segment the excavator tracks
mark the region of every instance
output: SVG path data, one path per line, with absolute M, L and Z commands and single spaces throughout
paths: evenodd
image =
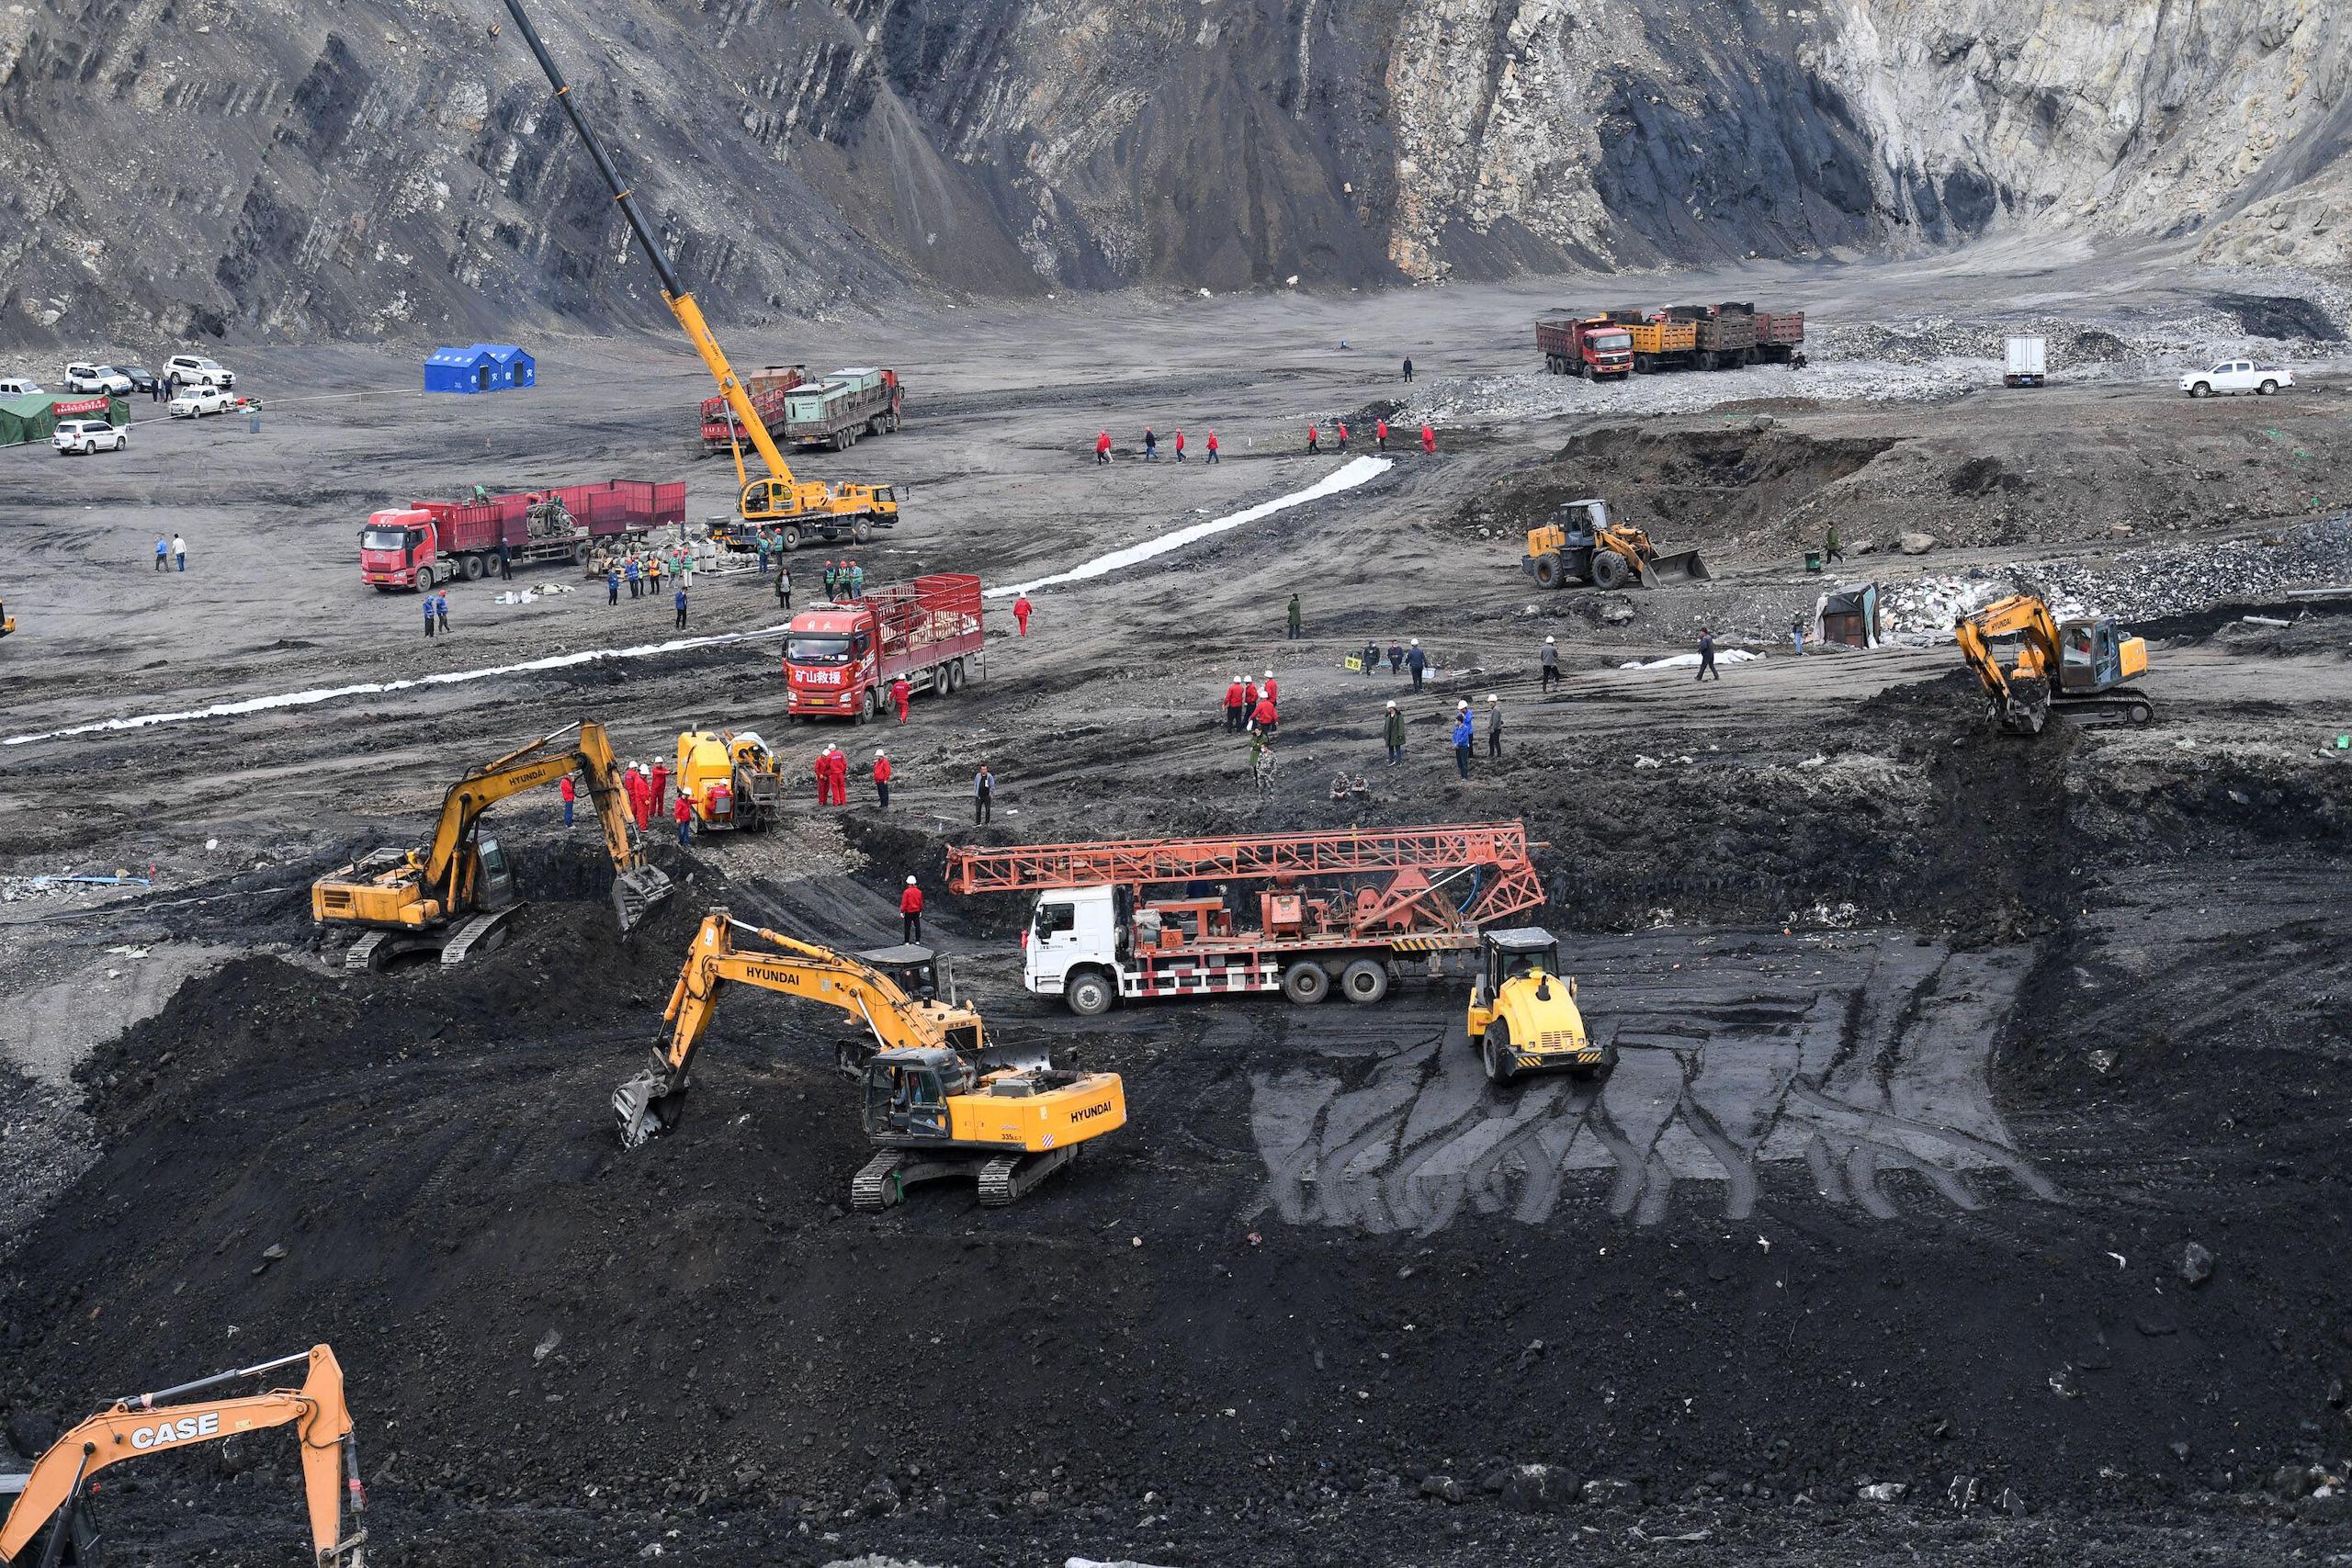
M 852 1183 L 852 1209 L 859 1213 L 878 1213 L 903 1201 L 903 1187 L 898 1176 L 899 1167 L 910 1158 L 903 1151 L 888 1150 L 875 1156 L 854 1177 Z
M 441 947 L 440 963 L 445 967 L 460 964 L 475 951 L 489 952 L 503 944 L 509 920 L 524 907 L 518 903 L 505 908 L 475 915 L 463 922 Z
M 1007 1206 L 1032 1190 L 1047 1176 L 1076 1160 L 1083 1145 L 1072 1145 L 1036 1155 L 989 1158 L 981 1165 L 978 1174 L 979 1199 L 983 1207 Z

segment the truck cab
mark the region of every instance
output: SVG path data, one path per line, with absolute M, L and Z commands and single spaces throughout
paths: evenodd
M 1033 994 L 1062 996 L 1071 1010 L 1083 1016 L 1096 1016 L 1109 1010 L 1122 991 L 1125 969 L 1132 958 L 1131 895 L 1125 888 L 1100 885 L 1043 890 L 1036 898 L 1023 939 L 1023 984 Z
M 862 724 L 879 711 L 875 621 L 871 612 L 852 604 L 820 604 L 795 615 L 786 631 L 783 669 L 787 682 L 787 715 L 793 717 L 849 716 Z
M 390 509 L 373 512 L 360 532 L 362 580 L 384 592 L 402 586 L 428 590 L 436 580 L 434 568 L 438 536 L 431 513 L 419 509 Z

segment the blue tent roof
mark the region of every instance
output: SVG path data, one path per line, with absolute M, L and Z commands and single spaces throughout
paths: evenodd
M 478 344 L 473 345 L 473 351 L 478 354 L 485 354 L 494 360 L 502 363 L 510 362 L 519 356 L 527 356 L 520 347 L 511 344 Z

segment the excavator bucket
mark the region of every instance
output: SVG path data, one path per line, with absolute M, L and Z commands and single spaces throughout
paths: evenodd
M 623 934 L 627 934 L 673 892 L 673 885 L 666 874 L 650 864 L 616 873 L 612 887 L 612 897 Z
M 1703 561 L 1699 551 L 1693 549 L 1669 554 L 1657 554 L 1643 566 L 1640 575 L 1644 587 L 1655 588 L 1666 583 L 1712 580 L 1712 573 Z

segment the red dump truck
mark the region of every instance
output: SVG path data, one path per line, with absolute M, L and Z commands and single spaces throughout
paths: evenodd
M 741 382 L 750 400 L 772 437 L 782 439 L 787 416 L 785 394 L 808 381 L 806 365 L 786 367 L 768 367 L 759 374 L 743 378 Z M 700 408 L 702 441 L 705 456 L 728 453 L 738 440 L 749 446 L 749 433 L 738 431 L 724 395 L 704 399 Z
M 1535 328 L 1537 344 L 1549 373 L 1597 379 L 1629 378 L 1633 371 L 1633 341 L 1625 326 L 1602 314 L 1586 316 L 1560 313 L 1537 319 Z
M 878 587 L 854 600 L 814 604 L 795 614 L 787 629 L 782 667 L 787 684 L 787 716 L 795 719 L 847 718 L 862 724 L 884 712 L 892 682 L 903 674 L 914 692 L 955 692 L 979 670 L 982 654 L 981 582 L 977 574 L 942 573 Z
M 1803 311 L 1758 310 L 1752 302 L 1724 302 L 1716 309 L 1723 318 L 1748 317 L 1753 322 L 1752 352 L 1744 357 L 1743 363 L 1780 363 L 1801 368 L 1807 363 L 1804 351 L 1805 319 Z
M 428 590 L 439 582 L 481 577 L 497 571 L 499 543 L 505 542 L 510 560 L 517 564 L 557 560 L 584 565 L 596 544 L 639 539 L 654 529 L 683 523 L 686 512 L 684 484 L 618 479 L 594 484 L 496 495 L 469 503 L 425 502 L 372 512 L 359 534 L 362 580 L 380 592 Z

